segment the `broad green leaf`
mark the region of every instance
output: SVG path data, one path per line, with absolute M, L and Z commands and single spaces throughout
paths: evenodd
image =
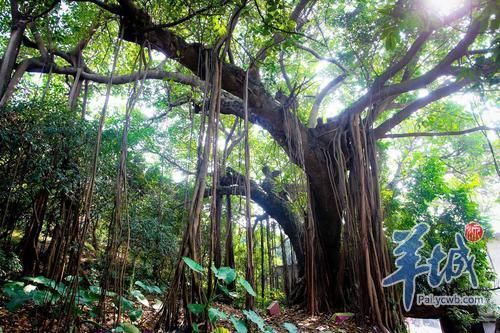
M 139 329 L 135 326 L 133 324 L 127 323 L 120 323 L 119 327 L 124 331 L 122 332 L 129 333 L 141 333 Z
M 234 292 L 229 291 L 229 289 L 224 285 L 219 284 L 218 286 L 220 290 L 221 290 L 228 296 L 233 298 L 237 298 L 238 296 L 238 294 Z
M 264 332 L 265 330 L 265 323 L 263 319 L 255 312 L 252 310 L 243 310 L 243 312 L 247 319 L 251 321 L 256 324 L 261 332 Z
M 201 273 L 203 273 L 203 267 L 199 264 L 190 258 L 188 257 L 182 257 L 182 259 L 186 264 L 191 269 L 196 272 Z
M 153 309 L 157 311 L 161 309 L 163 305 L 162 301 L 158 299 L 155 299 L 155 303 L 152 305 Z
M 55 281 L 50 279 L 43 276 L 39 276 L 35 277 L 26 277 L 23 279 L 30 281 L 50 287 L 55 287 L 56 283 Z
M 23 288 L 24 292 L 29 293 L 37 288 L 35 285 L 29 284 L 27 285 Z
M 137 280 L 134 284 L 138 286 L 148 293 L 153 294 L 161 294 L 162 292 L 162 291 L 158 286 L 154 285 L 149 285 L 141 281 Z
M 198 315 L 202 313 L 205 309 L 205 305 L 204 304 L 200 304 L 192 303 L 187 305 L 188 310 L 194 314 Z
M 215 275 L 218 279 L 223 280 L 227 284 L 231 284 L 236 278 L 236 274 L 235 270 L 229 267 L 220 267 L 215 274 Z
M 214 333 L 231 333 L 227 328 L 221 327 L 217 327 L 214 331 Z
M 298 329 L 294 324 L 290 323 L 286 322 L 288 323 L 284 323 L 283 326 L 289 333 L 298 333 Z
M 138 290 L 135 289 L 131 291 L 131 295 L 135 297 L 141 304 L 147 307 L 150 307 L 149 302 L 145 296 Z
M 232 317 L 231 315 L 230 320 L 236 330 L 237 333 L 247 333 L 248 331 L 246 325 L 244 321 L 233 316 Z
M 91 285 L 89 288 L 90 292 L 91 292 L 96 295 L 100 295 L 101 291 L 101 288 L 100 287 L 95 285 Z
M 136 309 L 133 302 L 124 297 L 119 297 L 120 302 L 123 309 L 128 312 Z M 117 305 L 118 301 L 116 298 L 114 301 L 115 305 Z
M 128 315 L 130 319 L 130 320 L 134 322 L 140 319 L 143 313 L 142 309 L 135 309 L 137 310 L 133 310 L 129 312 L 128 311 Z
M 251 295 L 255 297 L 256 296 L 257 296 L 254 290 L 248 281 L 247 281 L 243 278 L 242 277 L 238 277 L 238 283 Z
M 24 283 L 20 281 L 12 281 L 5 283 L 2 289 L 3 293 L 10 297 L 19 293 L 19 292 L 23 292 Z
M 6 304 L 6 308 L 11 312 L 13 312 L 20 308 L 23 305 L 32 299 L 32 297 L 28 295 L 19 295 L 15 297 L 14 297 Z
M 227 319 L 227 315 L 223 312 L 215 308 L 212 307 L 208 309 L 208 315 L 210 322 L 214 323 L 218 320 L 223 319 L 221 320 L 225 320 Z
M 57 296 L 50 292 L 51 291 L 43 290 L 44 291 L 37 290 L 32 293 L 32 298 L 33 302 L 37 305 L 41 305 L 45 304 L 49 302 L 53 302 L 55 301 Z

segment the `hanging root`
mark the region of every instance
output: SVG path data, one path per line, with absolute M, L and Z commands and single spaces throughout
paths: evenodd
M 346 308 L 368 317 L 384 332 L 388 332 L 402 326 L 402 318 L 391 314 L 401 313 L 397 308 L 393 289 L 384 289 L 381 284 L 382 279 L 390 273 L 390 264 L 386 242 L 382 227 L 382 219 L 380 201 L 378 188 L 377 169 L 374 140 L 366 129 L 359 116 L 353 116 L 335 133 L 328 150 L 324 152 L 331 187 L 334 194 L 336 208 L 343 221 L 343 230 L 341 239 L 340 260 L 337 273 L 338 291 L 337 300 L 358 300 L 345 305 Z

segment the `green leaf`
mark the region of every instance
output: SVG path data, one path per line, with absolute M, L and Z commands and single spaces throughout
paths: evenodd
M 192 304 L 188 304 L 187 307 L 190 312 L 197 315 L 201 314 L 205 310 L 205 306 L 204 304 L 200 304 L 190 303 Z
M 192 328 L 193 328 L 193 332 L 198 333 L 199 333 L 199 328 L 197 323 L 193 323 Z
M 124 331 L 122 332 L 129 333 L 141 333 L 139 329 L 135 326 L 129 323 L 120 323 L 119 327 Z M 118 331 L 117 329 L 116 331 Z
M 290 323 L 286 322 L 288 323 L 284 323 L 283 326 L 289 333 L 298 333 L 298 329 L 294 324 Z
M 128 312 L 136 309 L 133 302 L 124 297 L 119 297 L 119 300 L 123 309 Z M 117 305 L 118 301 L 116 298 L 114 302 L 116 306 Z
M 162 300 L 155 299 L 155 303 L 152 306 L 154 310 L 159 311 L 163 305 L 164 304 L 160 301 Z
M 256 295 L 256 294 L 249 282 L 247 281 L 243 278 L 242 277 L 238 277 L 238 283 L 251 295 L 255 297 Z
M 136 321 L 140 319 L 143 313 L 142 309 L 137 309 L 129 312 L 128 315 L 131 321 L 135 322 Z
M 2 289 L 3 293 L 10 297 L 12 297 L 20 293 L 26 293 L 23 289 L 24 285 L 24 283 L 20 281 L 10 281 L 12 282 L 7 282 L 3 287 Z
M 29 293 L 37 288 L 35 285 L 29 284 L 27 285 L 23 288 L 24 292 Z
M 265 330 L 265 323 L 263 319 L 256 313 L 252 310 L 243 310 L 243 312 L 248 320 L 249 320 L 256 324 L 261 332 L 264 332 Z
M 18 296 L 13 298 L 6 304 L 6 308 L 11 312 L 13 312 L 20 308 L 23 305 L 32 299 L 30 295 L 20 295 Z
M 57 295 L 52 293 L 52 292 L 45 290 L 42 291 L 38 290 L 32 293 L 32 298 L 33 302 L 37 305 L 42 305 L 50 302 L 53 303 L 58 299 Z
M 227 319 L 227 315 L 223 312 L 215 308 L 210 307 L 208 311 L 208 315 L 210 322 L 214 323 L 218 320 L 223 319 L 221 320 L 225 320 Z
M 138 286 L 148 293 L 153 294 L 161 294 L 162 292 L 162 291 L 158 286 L 154 285 L 149 285 L 141 281 L 137 280 L 134 284 Z
M 247 333 L 247 331 L 248 331 L 244 321 L 236 318 L 237 317 L 232 316 L 231 315 L 230 320 L 237 332 L 238 333 Z
M 138 290 L 135 289 L 131 291 L 131 295 L 135 297 L 141 304 L 147 307 L 150 307 L 149 302 L 145 296 Z
M 214 333 L 231 333 L 227 328 L 221 327 L 217 327 L 214 331 Z
M 225 283 L 228 284 L 232 283 L 236 278 L 236 274 L 235 270 L 230 267 L 220 267 L 215 274 L 216 277 L 221 280 L 224 280 Z
M 55 287 L 56 283 L 55 281 L 50 279 L 43 276 L 38 276 L 36 277 L 25 277 L 24 279 L 35 283 L 44 285 L 50 287 Z
M 190 258 L 188 257 L 182 257 L 182 259 L 190 269 L 194 271 L 202 274 L 203 272 L 203 267 L 199 264 Z
M 223 291 L 226 295 L 232 298 L 237 298 L 238 296 L 238 294 L 234 292 L 229 291 L 229 290 L 226 286 L 219 284 L 219 289 Z

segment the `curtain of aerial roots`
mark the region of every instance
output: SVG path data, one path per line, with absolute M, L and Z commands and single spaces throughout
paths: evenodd
M 195 185 L 188 216 L 187 226 L 183 238 L 179 258 L 164 304 L 161 315 L 157 324 L 157 329 L 161 327 L 168 329 L 176 327 L 183 324 L 192 325 L 193 321 L 192 315 L 187 309 L 187 303 L 204 303 L 205 296 L 202 292 L 197 273 L 186 271 L 182 257 L 186 256 L 200 263 L 199 247 L 201 214 L 206 184 L 206 179 L 210 161 L 211 152 L 217 129 L 217 123 L 220 111 L 221 71 L 221 63 L 216 54 L 205 51 L 204 57 L 205 61 L 206 79 L 204 104 L 202 109 L 202 118 L 206 115 L 206 120 L 201 122 L 205 125 L 204 133 L 200 130 L 200 137 L 205 139 L 199 141 L 200 151 Z M 181 308 L 184 313 L 184 321 L 180 323 L 181 315 Z M 208 103 L 208 109 L 205 104 Z
M 101 278 L 101 295 L 99 305 L 100 314 L 102 323 L 106 321 L 106 295 L 108 291 L 114 291 L 120 300 L 124 290 L 123 282 L 129 249 L 130 233 L 130 226 L 128 217 L 127 202 L 127 174 L 126 167 L 128 144 L 128 133 L 130 126 L 131 113 L 142 90 L 145 74 L 140 82 L 134 81 L 126 106 L 125 116 L 120 147 L 120 153 L 118 170 L 115 185 L 114 207 L 108 230 L 108 241 L 105 254 L 106 256 L 103 274 Z M 120 321 L 122 310 L 120 301 L 114 309 L 113 318 L 116 326 Z M 139 76 L 146 64 L 144 49 L 141 49 L 139 53 Z
M 67 332 L 73 321 L 75 312 L 73 308 L 74 301 L 78 290 L 81 264 L 81 260 L 88 229 L 91 222 L 91 210 L 95 185 L 95 181 L 97 176 L 101 143 L 104 124 L 107 112 L 114 74 L 116 67 L 122 39 L 123 35 L 123 29 L 120 29 L 119 35 L 115 44 L 115 48 L 113 56 L 113 62 L 109 76 L 104 103 L 101 111 L 97 133 L 96 141 L 90 166 L 90 174 L 86 182 L 84 192 L 82 196 L 82 210 L 79 215 L 78 219 L 78 224 L 74 226 L 74 231 L 70 240 L 69 253 L 66 274 L 73 276 L 69 287 L 66 291 L 66 296 L 64 300 L 64 309 L 60 312 L 59 327 L 59 332 Z M 60 256 L 64 257 L 67 255 L 63 252 Z
M 304 207 L 305 217 L 304 245 L 305 261 L 305 276 L 303 281 L 293 281 L 294 289 L 291 298 L 292 303 L 305 297 L 305 303 L 309 313 L 316 314 L 319 312 L 319 300 L 324 299 L 327 293 L 320 287 L 324 285 L 325 275 L 323 271 L 324 267 L 321 262 L 325 260 L 319 244 L 317 231 L 315 227 L 314 215 L 312 210 L 309 183 L 306 179 L 307 169 L 305 164 L 303 143 L 298 120 L 296 107 L 292 107 L 293 117 L 287 112 L 283 112 L 288 149 L 291 153 L 291 156 L 304 172 L 303 176 L 298 178 L 302 186 L 307 189 L 307 198 L 306 207 Z M 293 106 L 297 104 L 292 101 L 287 103 Z M 291 254 L 292 268 L 293 269 L 293 254 Z
M 251 196 L 250 189 L 250 160 L 249 137 L 248 101 L 249 70 L 247 70 L 245 75 L 244 98 L 244 128 L 245 160 L 245 201 L 246 205 L 245 209 L 246 227 L 246 279 L 252 287 L 254 287 L 253 250 L 253 233 L 251 223 L 251 209 L 250 200 Z M 253 308 L 254 304 L 254 297 L 247 292 L 245 304 L 247 309 Z
M 337 207 L 341 213 L 344 223 L 343 228 L 338 290 L 345 303 L 346 307 L 370 318 L 383 331 L 394 331 L 397 327 L 401 327 L 402 321 L 393 289 L 382 288 L 381 281 L 390 271 L 390 264 L 386 241 L 383 233 L 382 222 L 377 176 L 377 170 L 374 139 L 369 133 L 362 122 L 358 114 L 350 118 L 336 133 L 329 148 L 325 153 L 331 183 L 334 193 Z

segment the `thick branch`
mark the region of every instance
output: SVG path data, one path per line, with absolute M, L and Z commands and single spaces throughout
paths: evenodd
M 389 134 L 385 134 L 380 138 L 396 138 L 417 137 L 425 137 L 448 136 L 453 136 L 464 135 L 470 133 L 489 130 L 496 131 L 500 130 L 499 128 L 493 128 L 485 126 L 480 126 L 468 129 L 459 131 L 435 132 L 424 132 L 402 133 Z
M 159 70 L 147 70 L 145 73 L 145 71 L 122 75 L 116 75 L 112 77 L 112 84 L 124 84 L 133 82 L 138 80 L 147 79 L 170 80 L 180 83 L 192 86 L 201 86 L 203 82 L 196 77 L 179 73 Z M 80 77 L 82 80 L 86 80 L 94 82 L 107 84 L 110 80 L 110 76 L 83 71 Z M 33 59 L 33 60 L 27 70 L 28 72 L 47 73 L 51 70 L 51 66 L 38 59 Z M 53 64 L 51 73 L 75 76 L 78 70 L 76 67 L 60 67 Z
M 121 24 L 124 30 L 124 39 L 142 45 L 148 41 L 152 48 L 164 54 L 168 57 L 177 61 L 204 80 L 205 69 L 204 68 L 205 58 L 210 51 L 202 45 L 197 43 L 188 43 L 181 37 L 170 31 L 165 29 L 155 30 L 147 32 L 145 30 L 152 25 L 152 20 L 150 16 L 139 8 L 130 0 L 119 0 L 123 13 Z M 273 134 L 281 137 L 282 141 L 285 136 L 285 132 L 283 127 L 284 121 L 281 113 L 276 112 L 280 105 L 274 99 L 264 88 L 258 77 L 250 73 L 248 90 L 249 92 L 248 101 L 250 109 L 261 119 L 265 120 L 266 123 L 273 127 Z M 221 86 L 226 91 L 239 98 L 243 98 L 243 89 L 245 77 L 245 71 L 238 67 L 227 63 L 223 63 Z M 294 115 L 290 113 L 288 118 L 292 119 Z
M 103 2 L 104 1 L 96 0 L 74 0 L 72 1 L 79 2 L 88 2 L 93 3 L 105 10 L 109 12 L 117 15 L 121 15 L 122 12 L 120 7 L 119 6 Z
M 325 97 L 333 91 L 346 77 L 346 75 L 342 74 L 328 83 L 320 92 L 316 97 L 316 98 L 311 111 L 308 123 L 308 128 L 313 128 L 316 126 L 316 122 L 318 117 L 319 109 Z
M 406 107 L 381 124 L 374 130 L 376 139 L 382 137 L 393 128 L 409 117 L 415 112 L 431 103 L 449 95 L 459 90 L 469 83 L 470 83 L 470 79 L 464 79 L 462 80 L 437 89 L 426 96 L 415 101 L 411 103 Z
M 299 267 L 304 268 L 305 259 L 302 244 L 302 225 L 292 209 L 289 202 L 278 194 L 275 187 L 266 190 L 254 181 L 250 179 L 250 191 L 251 199 L 260 206 L 274 219 L 279 223 L 285 233 L 289 238 L 292 246 L 297 257 Z M 220 185 L 217 190 L 220 195 L 245 195 L 245 190 L 244 186 L 246 177 L 232 169 L 228 168 L 227 173 L 220 180 Z M 211 191 L 206 190 L 204 195 L 209 195 Z

